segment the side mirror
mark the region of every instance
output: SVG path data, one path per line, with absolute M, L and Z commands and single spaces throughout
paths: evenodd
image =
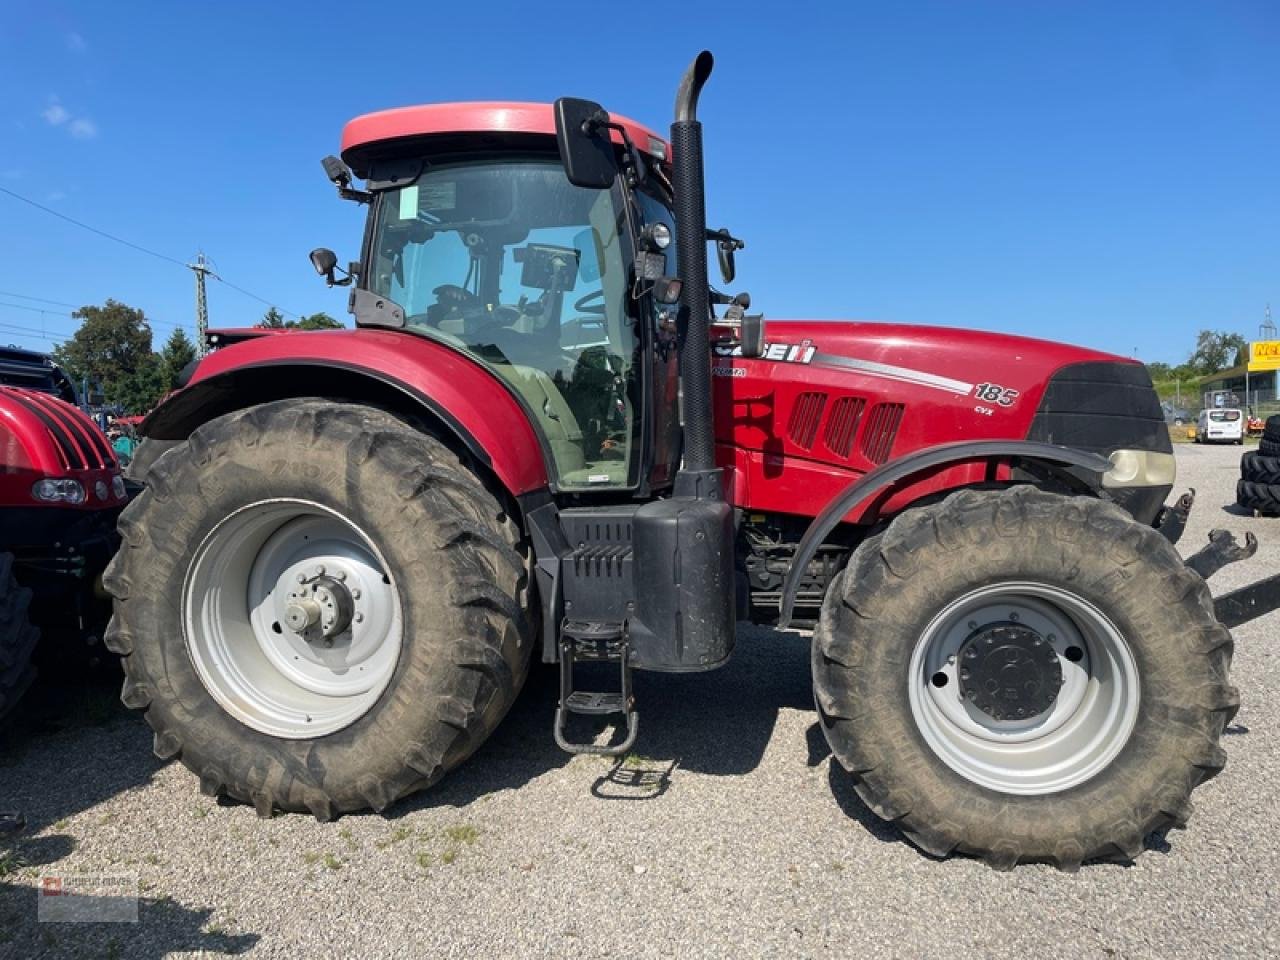
M 618 172 L 616 157 L 606 124 L 610 122 L 609 115 L 598 103 L 574 98 L 560 98 L 555 102 L 556 136 L 560 158 L 569 181 L 576 186 L 593 189 L 607 189 L 613 184 Z
M 736 276 L 735 252 L 734 247 L 720 242 L 717 246 L 717 254 L 720 272 L 724 283 L 727 285 L 732 283 Z
M 332 287 L 335 283 L 334 272 L 337 267 L 337 258 L 335 253 L 327 248 L 318 248 L 310 251 L 309 258 L 314 268 L 319 275 L 325 278 L 327 284 Z
M 727 285 L 733 282 L 736 275 L 735 251 L 745 247 L 745 243 L 734 237 L 725 229 L 707 230 L 707 239 L 716 241 L 718 262 L 723 282 Z

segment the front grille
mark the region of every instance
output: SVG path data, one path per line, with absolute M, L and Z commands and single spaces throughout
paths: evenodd
M 1172 444 L 1162 410 L 1145 367 L 1140 364 L 1104 361 L 1079 363 L 1062 368 L 1050 379 L 1027 436 L 1029 440 L 1055 444 L 1107 455 L 1118 449 L 1137 449 L 1172 453 Z

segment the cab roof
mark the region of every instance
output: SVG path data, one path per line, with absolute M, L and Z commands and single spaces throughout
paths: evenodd
M 382 148 L 396 141 L 438 136 L 495 135 L 534 135 L 555 136 L 554 110 L 552 104 L 495 101 L 433 104 L 395 108 L 363 115 L 348 122 L 342 131 L 341 156 L 360 173 L 362 164 L 358 162 L 372 147 Z M 668 163 L 671 151 L 668 143 L 653 131 L 630 119 L 614 114 L 610 118 L 624 127 L 637 149 Z M 611 130 L 612 141 L 622 144 L 620 133 Z

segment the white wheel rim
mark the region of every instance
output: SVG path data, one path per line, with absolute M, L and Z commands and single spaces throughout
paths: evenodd
M 926 627 L 916 645 L 909 666 L 908 692 L 912 717 L 929 747 L 953 770 L 974 783 L 1006 794 L 1036 795 L 1060 792 L 1089 780 L 1110 764 L 1128 741 L 1137 720 L 1140 692 L 1137 664 L 1121 632 L 1096 606 L 1066 590 L 1040 583 L 1010 582 L 977 589 L 948 604 Z M 997 623 L 1017 622 L 1044 638 L 1045 649 L 1056 655 L 1062 682 L 1051 705 L 1036 715 L 995 718 L 972 702 L 961 678 L 963 651 L 970 637 Z
M 244 724 L 263 733 L 287 739 L 308 739 L 325 736 L 347 727 L 364 715 L 385 691 L 395 671 L 403 642 L 402 611 L 394 579 L 370 538 L 346 518 L 312 501 L 284 499 L 256 502 L 237 511 L 219 523 L 197 548 L 183 587 L 183 616 L 186 646 L 204 687 L 225 710 Z M 289 603 L 299 604 L 301 596 L 321 617 L 301 631 L 289 627 Z

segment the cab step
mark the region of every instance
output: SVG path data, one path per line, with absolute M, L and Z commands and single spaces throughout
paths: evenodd
M 610 756 L 620 756 L 630 751 L 638 736 L 639 716 L 635 710 L 631 682 L 630 649 L 624 624 L 600 621 L 566 620 L 562 626 L 560 638 L 560 691 L 554 726 L 555 742 L 568 753 Z M 618 714 L 626 718 L 626 737 L 618 744 L 577 743 L 567 740 L 565 730 L 570 714 L 594 716 Z M 574 667 L 576 662 L 611 662 L 618 664 L 621 688 L 617 691 L 587 691 L 574 689 Z

